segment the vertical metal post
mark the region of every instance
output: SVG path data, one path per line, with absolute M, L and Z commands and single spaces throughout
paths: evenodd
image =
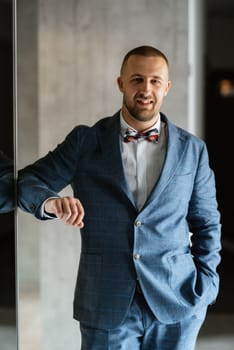
M 17 76 L 17 0 L 12 0 L 12 14 L 13 22 L 12 20 L 13 26 L 13 65 L 13 132 L 14 154 L 14 174 L 15 192 L 14 190 L 15 197 L 14 202 L 15 200 L 14 220 L 15 242 L 15 281 L 16 315 L 16 342 L 17 350 L 19 349 L 19 321 L 18 317 L 19 313 L 19 275 L 18 252 L 18 233 L 17 228 L 18 230 L 17 219 L 18 219 L 17 212 L 17 185 L 18 153 L 18 146 L 17 148 L 18 142 L 17 134 L 18 124 L 17 126 L 18 118 L 18 102 L 17 87 L 18 83 Z
M 188 0 L 188 59 L 189 67 L 188 90 L 188 131 L 189 131 L 198 136 L 204 138 L 204 125 L 203 121 L 204 117 L 203 113 L 204 89 L 204 79 L 205 81 L 204 72 L 204 19 L 205 7 L 204 1 L 200 0 Z

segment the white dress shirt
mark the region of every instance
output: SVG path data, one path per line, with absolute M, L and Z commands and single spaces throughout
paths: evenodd
M 150 194 L 160 175 L 165 156 L 167 143 L 167 135 L 165 123 L 161 122 L 160 114 L 156 123 L 146 131 L 157 128 L 159 132 L 159 137 L 158 142 L 154 143 L 143 139 L 138 139 L 128 143 L 123 142 L 124 134 L 128 127 L 133 130 L 136 130 L 127 124 L 122 115 L 120 115 L 120 143 L 123 165 L 127 181 L 134 198 L 138 210 L 141 210 Z

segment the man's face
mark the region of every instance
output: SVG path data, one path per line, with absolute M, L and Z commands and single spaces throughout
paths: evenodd
M 154 56 L 147 57 L 136 55 L 130 56 L 124 67 L 121 75 L 118 79 L 119 90 L 123 93 L 123 103 L 122 110 L 123 116 L 128 123 L 133 126 L 141 126 L 146 128 L 152 125 L 157 120 L 158 112 L 159 112 L 164 98 L 170 89 L 171 83 L 168 79 L 168 67 L 163 58 Z

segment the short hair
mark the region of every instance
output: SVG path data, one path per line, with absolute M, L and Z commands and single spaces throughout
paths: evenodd
M 140 46 L 135 48 L 131 50 L 126 54 L 124 58 L 121 66 L 120 73 L 122 74 L 124 67 L 126 64 L 130 56 L 137 55 L 147 57 L 153 57 L 151 56 L 159 57 L 163 58 L 169 68 L 169 63 L 167 58 L 164 53 L 163 53 L 158 49 L 154 47 L 143 45 L 145 46 Z

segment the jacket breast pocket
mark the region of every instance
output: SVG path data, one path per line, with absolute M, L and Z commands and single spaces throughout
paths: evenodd
M 181 175 L 174 175 L 166 187 L 164 192 L 163 193 L 164 198 L 166 198 L 170 203 L 174 203 L 178 205 L 184 204 L 188 202 L 191 196 L 193 185 L 193 177 L 191 173 L 187 173 L 189 174 Z

